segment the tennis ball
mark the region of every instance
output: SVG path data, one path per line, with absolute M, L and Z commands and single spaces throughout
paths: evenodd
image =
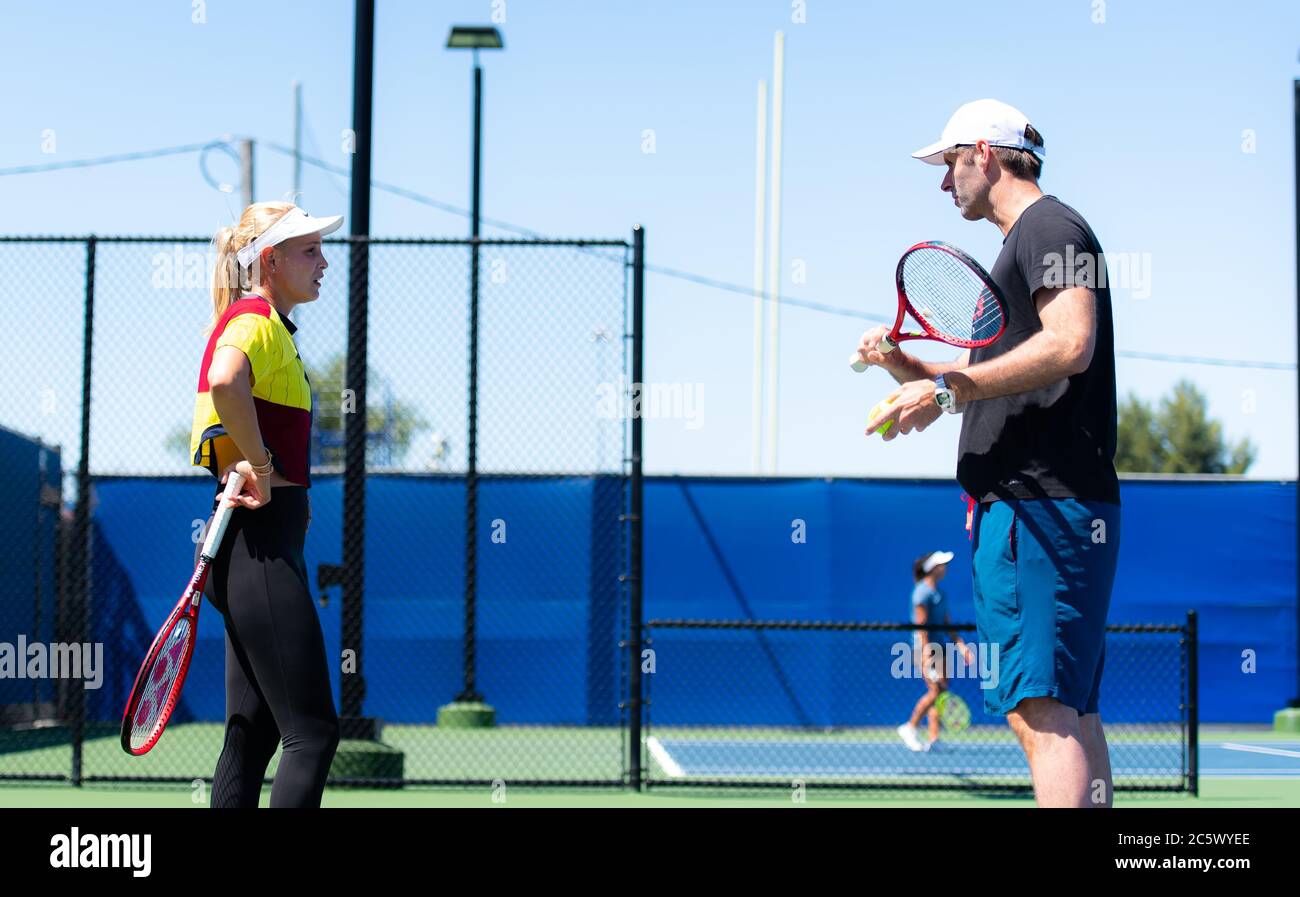
M 874 419 L 880 414 L 886 413 L 891 406 L 891 404 L 887 398 L 877 403 L 871 410 L 868 416 L 868 420 Z M 893 425 L 893 421 L 888 421 L 876 428 L 873 432 L 883 434 L 887 432 Z

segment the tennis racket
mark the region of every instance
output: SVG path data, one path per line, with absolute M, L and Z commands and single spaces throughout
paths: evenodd
M 975 260 L 959 249 L 943 242 L 927 241 L 909 248 L 900 259 L 896 271 L 898 311 L 892 331 L 879 342 L 879 351 L 886 354 L 897 348 L 899 343 L 913 339 L 928 339 L 967 349 L 990 345 L 1005 331 L 1005 301 L 990 276 Z M 920 323 L 922 331 L 902 332 L 906 313 Z M 869 366 L 855 351 L 849 361 L 855 371 L 863 371 Z
M 234 508 L 228 507 L 226 501 L 238 494 L 244 479 L 238 472 L 230 471 L 223 495 L 210 525 L 195 569 L 180 599 L 155 637 L 135 680 L 122 720 L 121 745 L 127 753 L 137 756 L 147 753 L 159 740 L 175 708 L 188 671 L 197 635 L 198 617 L 205 585 L 214 557 L 218 551 Z
M 954 734 L 962 732 L 969 726 L 971 719 L 969 707 L 961 697 L 945 689 L 936 700 L 936 707 L 940 718 L 940 722 L 944 729 Z

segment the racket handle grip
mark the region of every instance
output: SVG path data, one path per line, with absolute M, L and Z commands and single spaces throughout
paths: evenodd
M 244 481 L 244 476 L 233 470 L 229 473 L 222 497 L 215 512 L 201 551 L 201 555 L 210 559 L 214 557 L 223 537 L 230 518 L 230 514 L 234 509 L 227 506 L 226 501 L 238 495 Z
M 883 354 L 888 354 L 897 348 L 898 344 L 888 336 L 884 336 L 878 341 L 877 350 Z M 860 373 L 867 369 L 868 363 L 862 360 L 858 352 L 854 352 L 851 356 L 850 361 L 850 365 L 853 370 Z

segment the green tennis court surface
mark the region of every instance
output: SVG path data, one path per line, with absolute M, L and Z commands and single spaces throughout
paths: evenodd
M 620 778 L 622 734 L 618 728 L 508 727 L 478 730 L 441 730 L 426 726 L 388 726 L 382 741 L 405 751 L 407 778 L 463 778 L 505 782 L 504 791 L 482 784 L 451 788 L 413 786 L 391 790 L 329 788 L 323 801 L 326 807 L 511 806 L 671 807 L 796 806 L 791 785 L 741 793 L 668 788 L 681 773 L 815 779 L 807 770 L 826 757 L 851 763 L 860 746 L 871 745 L 876 761 L 935 773 L 983 755 L 1005 774 L 1016 749 L 1005 732 L 990 743 L 991 733 L 971 730 L 949 741 L 947 753 L 911 755 L 888 731 L 867 729 L 817 734 L 745 729 L 744 740 L 731 740 L 697 730 L 657 729 L 646 752 L 647 776 L 657 788 L 638 794 L 617 787 L 579 790 L 512 787 L 511 780 L 547 778 Z M 1129 807 L 1300 806 L 1300 738 L 1264 729 L 1203 726 L 1200 738 L 1201 795 L 1119 793 L 1116 804 Z M 184 758 L 196 781 L 210 774 L 221 745 L 221 724 L 190 724 L 171 728 L 151 755 L 135 759 L 121 752 L 114 731 L 103 730 L 85 742 L 85 775 L 179 775 L 178 758 Z M 208 787 L 200 782 L 152 784 L 89 783 L 78 789 L 65 783 L 0 782 L 0 806 L 173 807 L 206 806 Z M 808 788 L 805 803 L 828 806 L 1030 806 L 1031 798 L 979 792 L 829 792 Z M 70 752 L 65 735 L 54 729 L 0 735 L 0 775 L 37 771 L 67 775 Z M 1117 730 L 1109 735 L 1118 782 L 1126 753 L 1140 748 L 1145 758 L 1180 749 L 1178 744 L 1159 737 Z M 887 779 L 901 768 L 888 764 L 880 768 L 836 768 L 834 774 Z M 805 756 L 802 767 L 772 768 L 793 754 Z M 712 763 L 708 770 L 692 769 L 690 763 Z
M 841 758 L 841 775 L 859 778 L 910 771 L 916 774 L 953 771 L 972 758 L 992 774 L 1013 774 L 1024 765 L 1013 735 L 1006 727 L 975 727 L 945 740 L 943 753 L 913 754 L 900 743 L 892 727 L 857 728 L 826 732 L 750 727 L 739 728 L 655 727 L 643 756 L 651 780 L 670 781 L 704 754 L 702 774 L 735 775 L 808 776 L 821 761 L 818 754 Z M 525 780 L 573 779 L 622 781 L 624 733 L 619 728 L 516 726 L 476 729 L 450 729 L 424 725 L 386 725 L 381 741 L 405 753 L 404 776 L 409 779 Z M 131 757 L 120 749 L 117 726 L 101 725 L 88 730 L 83 750 L 84 777 L 201 777 L 210 775 L 221 748 L 224 726 L 220 723 L 191 723 L 170 726 L 157 746 L 143 757 Z M 0 731 L 0 775 L 39 773 L 68 775 L 71 755 L 66 728 Z M 1179 770 L 1182 756 L 1177 731 L 1154 732 L 1148 727 L 1135 731 L 1117 727 L 1108 733 L 1114 751 Z M 269 768 L 273 776 L 279 754 Z
M 381 741 L 405 753 L 405 778 L 414 779 L 522 780 L 527 779 L 600 779 L 618 783 L 622 776 L 623 731 L 617 728 L 504 726 L 486 729 L 445 729 L 422 725 L 386 725 Z M 102 726 L 88 732 L 83 751 L 83 775 L 87 777 L 123 776 L 192 777 L 210 776 L 222 746 L 224 727 L 223 723 L 192 723 L 169 726 L 156 747 L 143 757 L 130 757 L 120 746 L 117 726 Z M 66 728 L 0 732 L 0 776 L 35 772 L 68 775 L 71 751 Z M 279 756 L 278 751 L 267 773 L 273 776 Z
M 549 790 L 507 788 L 502 802 L 495 802 L 492 788 L 452 789 L 410 787 L 397 792 L 327 788 L 323 801 L 324 808 L 414 808 L 418 807 L 481 808 L 609 807 L 616 808 L 800 807 L 1033 807 L 1033 800 L 1027 797 L 999 798 L 976 794 L 925 797 L 899 794 L 824 794 L 809 790 L 804 803 L 796 803 L 790 792 L 757 796 L 649 792 Z M 16 786 L 0 784 L 0 807 L 133 808 L 205 808 L 206 792 L 198 803 L 190 786 L 176 785 L 129 789 L 91 784 L 79 789 L 63 786 Z M 1123 808 L 1262 807 L 1291 808 L 1300 806 L 1300 781 L 1221 780 L 1204 781 L 1199 799 L 1183 795 L 1119 795 L 1115 806 Z M 262 806 L 269 806 L 269 787 L 263 790 Z

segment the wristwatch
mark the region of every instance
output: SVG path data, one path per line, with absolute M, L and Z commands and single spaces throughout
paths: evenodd
M 943 374 L 934 377 L 935 387 L 935 403 L 946 413 L 957 413 L 957 406 L 955 392 L 946 384 Z

